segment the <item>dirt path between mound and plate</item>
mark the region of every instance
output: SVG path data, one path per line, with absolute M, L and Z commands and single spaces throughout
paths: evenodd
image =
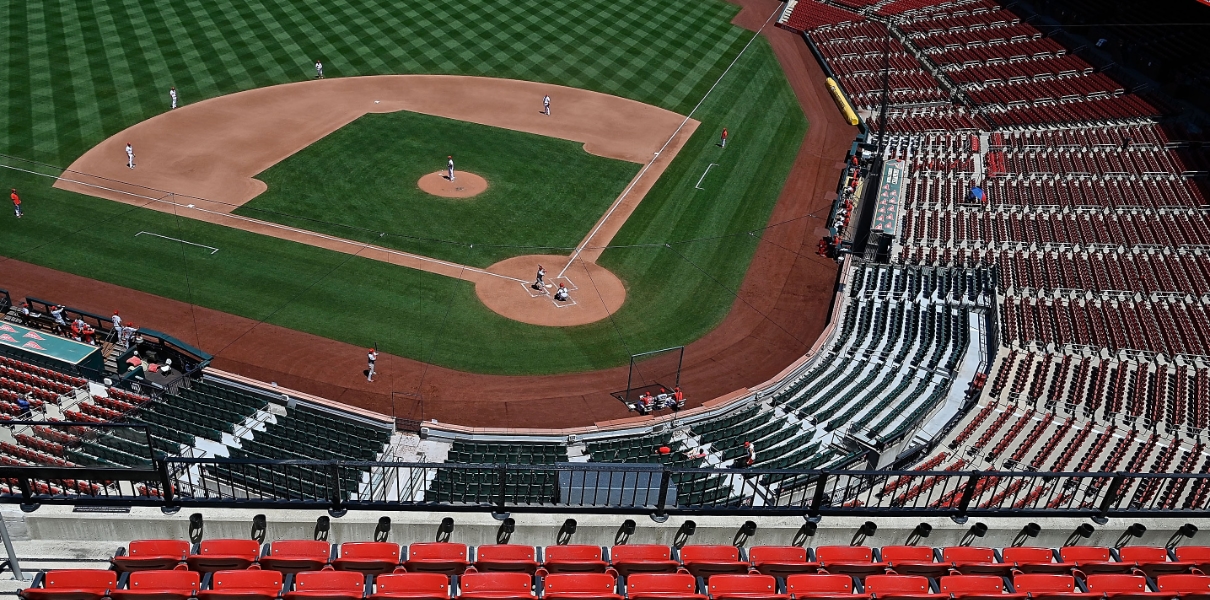
M 11 260 L 4 263 L 3 281 L 16 296 L 31 294 L 102 314 L 121 306 L 123 317 L 215 352 L 225 347 L 214 359 L 215 367 L 390 415 L 476 427 L 541 428 L 581 427 L 633 416 L 608 393 L 624 385 L 627 368 L 543 377 L 481 375 L 457 371 L 395 356 L 379 356 L 379 376 L 373 384 L 365 381 L 363 348 L 59 272 Z M 809 130 L 796 159 L 730 313 L 716 329 L 686 347 L 681 381 L 692 382 L 687 399 L 691 408 L 765 382 L 802 357 L 824 328 L 836 278 L 836 265 L 813 254 L 835 191 L 842 161 L 857 132 L 842 119 L 823 86 L 824 75 L 800 37 L 769 27 L 764 32 L 808 118 Z M 775 7 L 764 0 L 731 0 L 744 8 L 734 22 L 754 30 Z

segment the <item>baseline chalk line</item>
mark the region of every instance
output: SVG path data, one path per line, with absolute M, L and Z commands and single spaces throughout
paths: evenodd
M 141 235 L 148 235 L 168 240 L 182 243 L 211 250 L 210 255 L 216 254 L 219 250 L 218 248 L 202 244 L 187 241 L 182 239 L 174 238 L 151 232 L 145 231 L 137 232 L 134 237 L 137 237 Z
M 713 166 L 717 166 L 717 163 L 710 163 L 695 186 L 695 189 L 701 190 L 705 188 L 699 187 L 703 181 L 705 177 Z

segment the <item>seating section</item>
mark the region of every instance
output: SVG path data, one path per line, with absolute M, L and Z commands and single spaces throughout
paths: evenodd
M 507 502 L 514 503 L 547 503 L 554 501 L 558 479 L 556 470 L 542 471 L 537 469 L 524 473 L 504 473 L 502 482 L 500 470 L 489 466 L 495 464 L 552 465 L 568 462 L 567 447 L 561 444 L 547 443 L 485 443 L 457 441 L 452 445 L 446 463 L 465 463 L 479 467 L 438 470 L 425 495 L 426 500 L 441 502 L 472 503 L 491 503 L 499 500 L 502 491 Z

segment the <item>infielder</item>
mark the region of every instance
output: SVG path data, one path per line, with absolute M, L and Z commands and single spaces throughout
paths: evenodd
M 315 64 L 316 74 L 317 72 L 316 79 L 323 79 L 324 77 L 323 70 L 323 66 L 321 62 L 317 60 Z
M 171 109 L 177 108 L 178 98 L 177 92 L 174 87 L 171 87 L 169 93 L 171 101 Z
M 536 289 L 541 290 L 545 290 L 544 277 L 546 273 L 543 267 L 539 264 L 536 276 L 536 280 L 533 286 Z
M 376 349 L 372 348 L 368 350 L 367 360 L 368 358 L 367 380 L 372 382 L 375 371 L 376 359 L 378 354 Z
M 128 160 L 128 168 L 133 169 L 135 168 L 134 157 L 135 156 L 133 151 L 132 144 L 128 143 L 125 148 Z
M 447 170 L 448 174 L 448 178 L 451 182 L 455 180 L 455 165 L 452 156 L 448 156 Z
M 544 113 L 546 116 L 550 116 L 550 97 L 546 94 L 543 99 Z

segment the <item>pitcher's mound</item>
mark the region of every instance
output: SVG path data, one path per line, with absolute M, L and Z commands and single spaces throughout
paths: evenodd
M 455 181 L 450 181 L 447 177 L 447 172 L 443 170 L 425 175 L 418 180 L 417 185 L 423 191 L 430 194 L 448 198 L 468 198 L 478 195 L 487 189 L 488 183 L 483 177 L 467 171 L 455 171 Z

